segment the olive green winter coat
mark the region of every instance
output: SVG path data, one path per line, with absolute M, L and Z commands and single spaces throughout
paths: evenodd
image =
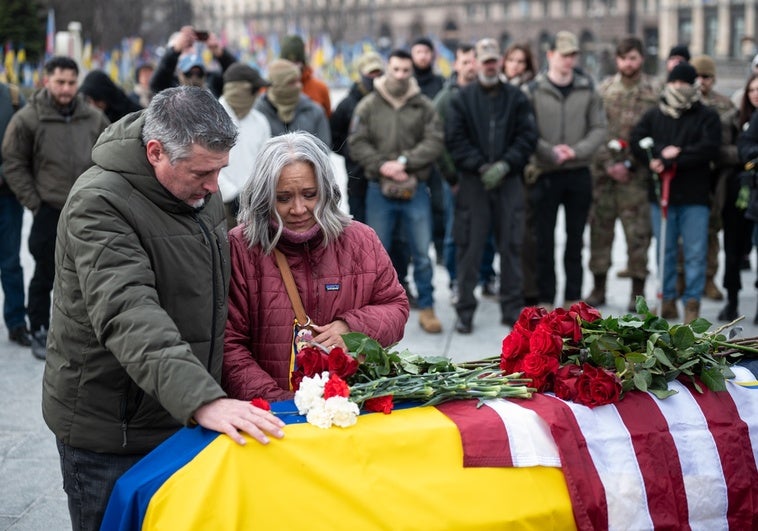
M 43 415 L 52 432 L 68 445 L 97 452 L 145 454 L 183 425 L 189 425 L 196 408 L 225 395 L 220 385 L 229 270 L 229 254 L 224 211 L 220 197 L 215 194 L 199 212 L 174 197 L 156 179 L 140 138 L 144 118 L 134 113 L 106 129 L 93 150 L 94 165 L 77 180 L 62 211 L 57 234 L 54 301 L 43 387 Z

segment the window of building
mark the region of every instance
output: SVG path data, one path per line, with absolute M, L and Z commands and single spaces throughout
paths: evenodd
M 704 45 L 704 51 L 706 55 L 715 56 L 716 52 L 716 47 L 718 27 L 718 15 L 716 7 L 706 7 L 704 10 L 704 36 L 705 40 Z
M 678 12 L 678 36 L 676 40 L 676 44 L 684 44 L 688 45 L 691 43 L 693 26 L 692 21 L 692 13 L 690 9 L 683 9 Z
M 569 0 L 562 0 L 562 4 L 563 14 L 566 15 L 570 15 L 571 13 L 571 1 Z
M 530 13 L 530 5 L 531 5 L 529 0 L 520 0 L 519 7 L 520 5 L 520 12 L 523 18 L 525 18 L 529 17 Z
M 542 8 L 543 16 L 548 17 L 549 17 L 550 13 L 550 0 L 543 0 L 542 3 Z
M 742 38 L 745 34 L 745 10 L 743 5 L 735 5 L 731 7 L 730 18 L 730 36 L 729 55 L 734 58 L 743 59 Z

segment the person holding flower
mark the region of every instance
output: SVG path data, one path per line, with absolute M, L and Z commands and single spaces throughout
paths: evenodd
M 300 301 L 309 321 L 307 343 L 329 349 L 336 347 L 347 349 L 341 335 L 351 331 L 362 332 L 386 346 L 402 339 L 409 312 L 408 299 L 388 256 L 375 232 L 365 225 L 352 220 L 338 209 L 341 195 L 330 164 L 327 146 L 308 132 L 295 132 L 272 138 L 263 147 L 257 158 L 254 172 L 241 193 L 239 225 L 229 233 L 232 273 L 228 298 L 229 315 L 226 327 L 222 385 L 230 396 L 248 400 L 258 396 L 271 401 L 292 399 L 291 374 L 294 368 L 293 333 L 296 299 Z M 297 293 L 295 298 L 289 295 L 283 277 L 290 269 Z M 278 266 L 276 251 L 280 251 L 286 261 Z
M 641 164 L 630 151 L 628 143 L 631 130 L 644 112 L 656 105 L 661 91 L 660 83 L 654 78 L 643 73 L 644 51 L 642 42 L 636 37 L 628 37 L 620 41 L 616 49 L 617 73 L 603 81 L 598 90 L 601 96 L 608 123 L 608 143 L 597 151 L 592 167 L 593 183 L 593 201 L 590 213 L 590 252 L 589 269 L 593 273 L 594 287 L 585 302 L 593 306 L 605 305 L 607 276 L 610 265 L 616 219 L 620 219 L 624 230 L 627 250 L 627 266 L 624 276 L 632 278 L 632 287 L 627 310 L 634 313 L 636 296 L 644 294 L 651 229 L 647 190 L 649 177 L 644 158 Z
M 665 171 L 675 173 L 670 185 L 663 264 L 663 298 L 660 316 L 666 319 L 677 319 L 679 315 L 676 304 L 677 293 L 676 288 L 678 240 L 681 236 L 684 255 L 685 289 L 682 296 L 685 308 L 685 322 L 690 322 L 698 317 L 705 282 L 710 194 L 713 184 L 711 166 L 717 160 L 721 143 L 721 124 L 717 112 L 700 102 L 700 93 L 696 84 L 697 72 L 689 63 L 680 63 L 674 67 L 668 75 L 666 86 L 657 106 L 647 111 L 631 132 L 631 145 L 637 160 L 649 160 L 649 170 L 659 175 Z M 654 193 L 651 193 L 651 219 L 656 239 L 660 242 L 663 212 Z M 652 138 L 653 143 L 648 153 L 639 143 L 646 137 Z

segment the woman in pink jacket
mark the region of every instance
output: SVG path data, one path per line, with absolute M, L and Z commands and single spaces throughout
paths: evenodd
M 294 311 L 273 252 L 275 248 L 284 253 L 306 312 L 313 324 L 313 340 L 329 348 L 336 346 L 345 347 L 341 334 L 353 331 L 361 332 L 388 346 L 402 338 L 409 311 L 408 300 L 387 254 L 374 231 L 361 223 L 353 221 L 338 209 L 341 195 L 330 164 L 328 148 L 310 133 L 298 132 L 272 138 L 264 145 L 257 158 L 254 173 L 241 193 L 239 225 L 229 233 L 232 274 L 230 282 L 222 384 L 230 397 L 248 400 L 259 396 L 271 401 L 293 398 L 289 385 L 293 336 Z

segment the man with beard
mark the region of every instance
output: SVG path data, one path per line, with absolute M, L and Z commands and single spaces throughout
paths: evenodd
M 536 146 L 538 137 L 535 120 L 527 98 L 519 89 L 501 80 L 499 74 L 503 63 L 496 40 L 487 38 L 479 41 L 475 48 L 480 65 L 477 82 L 468 85 L 452 98 L 446 123 L 446 145 L 461 175 L 456 201 L 453 231 L 457 248 L 456 259 L 459 281 L 459 300 L 455 307 L 459 318 L 455 329 L 462 334 L 471 333 L 473 316 L 477 303 L 473 292 L 479 278 L 479 270 L 486 241 L 493 227 L 501 262 L 500 303 L 503 324 L 513 326 L 523 308 L 522 287 L 521 248 L 524 229 L 524 195 L 521 174 Z
M 414 265 L 414 278 L 418 292 L 419 322 L 422 329 L 428 333 L 441 333 L 442 326 L 434 311 L 433 286 L 433 268 L 429 253 L 431 234 L 431 212 L 429 195 L 422 182 L 428 178 L 431 167 L 443 150 L 443 134 L 440 121 L 431 101 L 422 94 L 412 74 L 412 58 L 406 50 L 394 50 L 389 57 L 386 74 L 374 80 L 374 91 L 362 99 L 355 110 L 348 142 L 353 159 L 363 167 L 369 183 L 366 198 L 367 222 L 377 233 L 384 247 L 389 250 L 396 226 L 402 223 Z
M 675 177 L 671 180 L 665 241 L 663 276 L 663 298 L 660 316 L 666 319 L 678 319 L 676 286 L 678 243 L 681 236 L 684 259 L 685 287 L 683 297 L 685 310 L 684 322 L 688 323 L 698 317 L 705 280 L 709 209 L 712 173 L 711 166 L 717 160 L 721 143 L 721 126 L 718 113 L 700 102 L 700 94 L 696 82 L 696 71 L 690 64 L 684 62 L 675 66 L 668 75 L 667 82 L 658 106 L 647 111 L 631 132 L 631 147 L 639 161 L 646 160 L 648 153 L 638 145 L 641 138 L 652 137 L 654 144 L 649 151 L 651 159 L 648 166 L 652 172 L 659 174 L 666 170 L 672 170 Z M 660 243 L 661 234 L 661 209 L 655 193 L 651 190 L 651 212 L 654 235 Z
M 631 296 L 627 310 L 634 313 L 636 296 L 643 295 L 647 270 L 647 257 L 651 236 L 649 205 L 647 198 L 649 174 L 645 160 L 639 161 L 635 159 L 629 145 L 629 133 L 644 112 L 656 105 L 662 88 L 655 78 L 642 73 L 644 55 L 642 42 L 637 37 L 627 37 L 620 42 L 616 49 L 617 73 L 603 81 L 599 88 L 608 123 L 607 141 L 598 151 L 592 166 L 593 180 L 593 201 L 590 217 L 590 257 L 589 266 L 594 278 L 594 287 L 585 302 L 593 306 L 600 306 L 606 303 L 606 288 L 607 274 L 611 264 L 611 256 L 616 218 L 621 220 L 625 235 L 628 255 L 627 270 L 623 275 L 632 279 Z
M 83 95 L 77 95 L 78 65 L 69 57 L 55 56 L 45 64 L 44 88 L 34 93 L 26 106 L 17 112 L 9 123 L 3 139 L 2 154 L 5 180 L 22 204 L 35 214 L 29 237 L 29 250 L 35 260 L 35 270 L 28 289 L 28 315 L 30 323 L 32 354 L 39 359 L 45 359 L 47 337 L 50 321 L 51 295 L 55 274 L 54 255 L 58 220 L 69 191 L 79 175 L 91 165 L 91 148 L 110 122 L 100 111 L 86 102 Z

